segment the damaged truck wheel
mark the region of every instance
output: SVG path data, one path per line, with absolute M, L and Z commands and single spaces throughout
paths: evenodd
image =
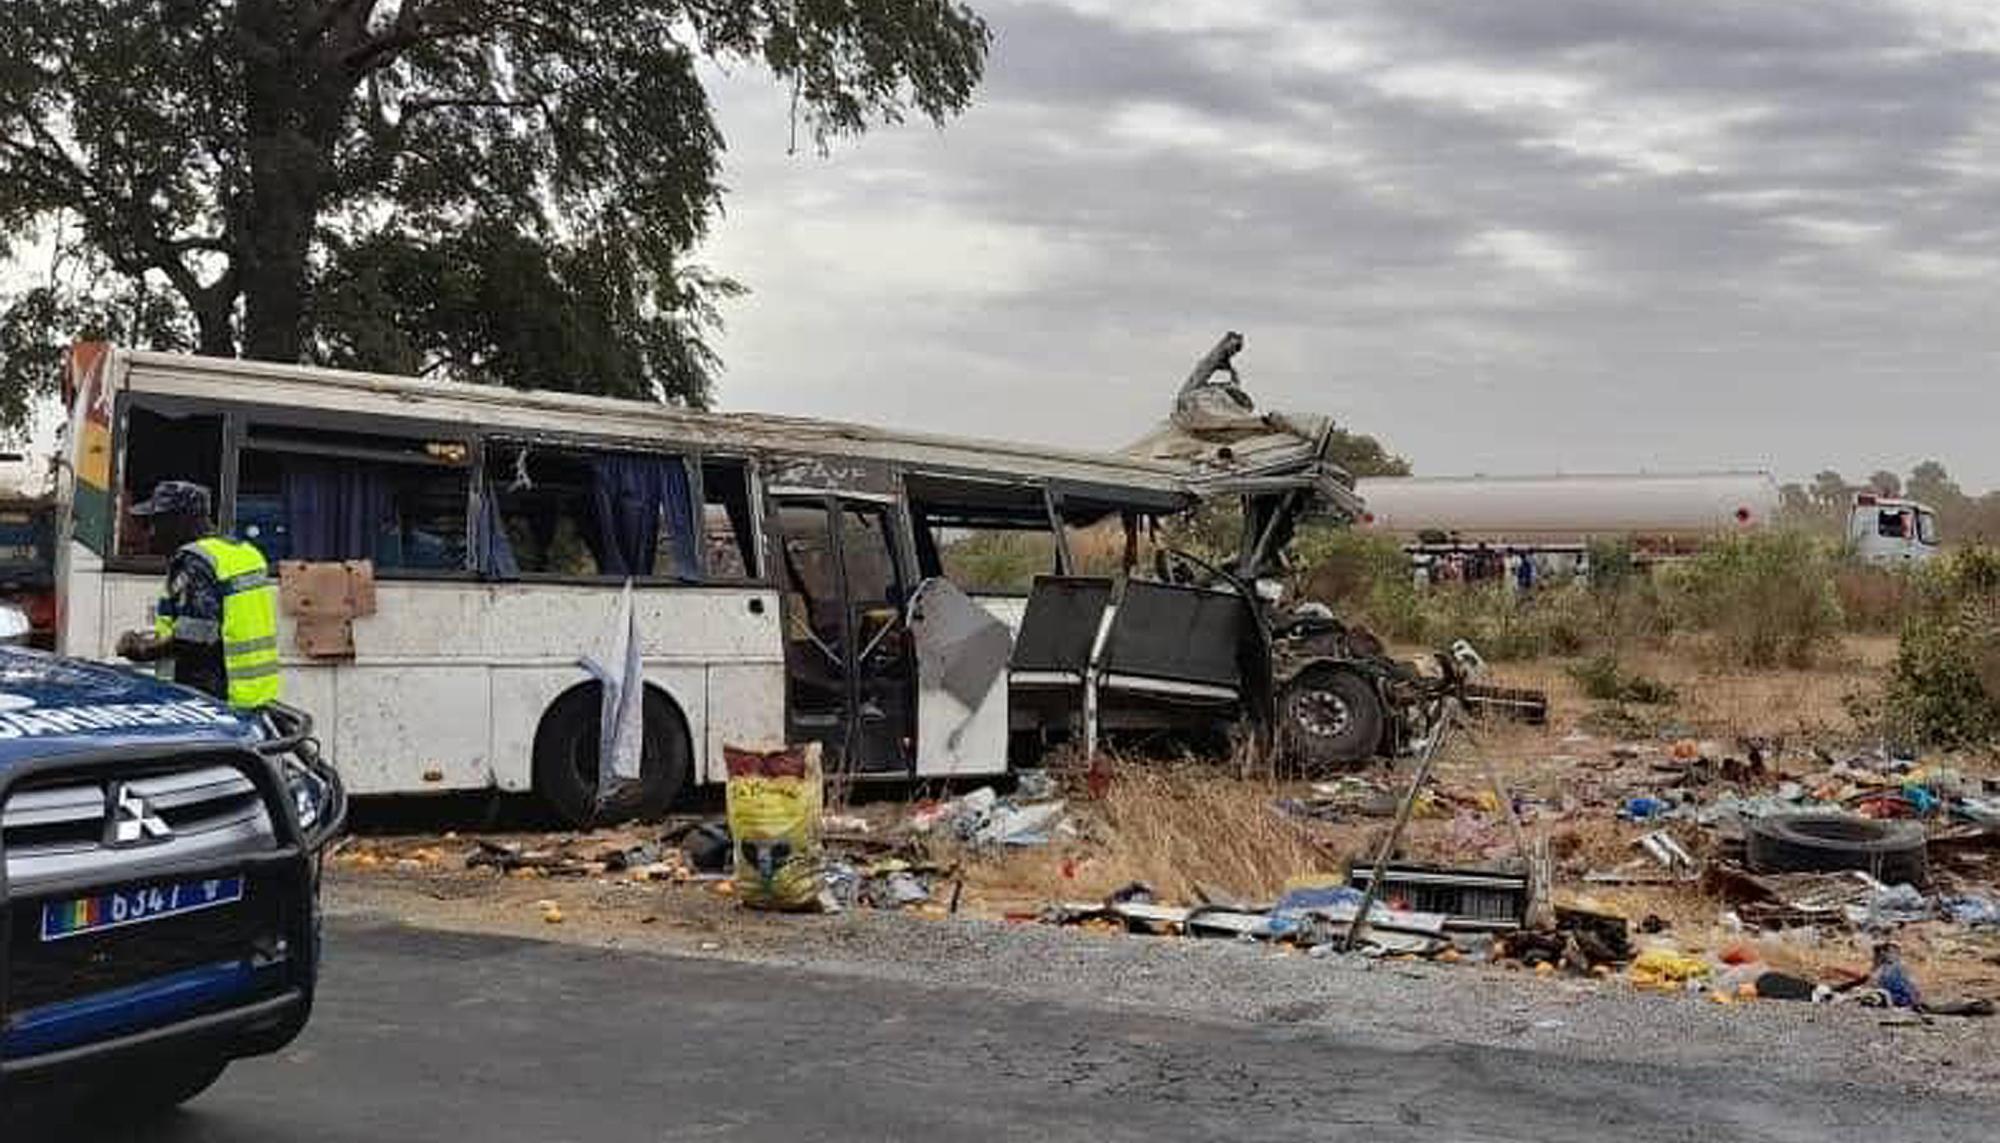
M 1331 766 L 1348 766 L 1374 757 L 1383 738 L 1385 712 L 1375 686 L 1355 672 L 1328 667 L 1309 668 L 1285 687 L 1279 705 L 1281 743 L 1284 753 L 1294 764 L 1310 769 Z
M 564 692 L 546 711 L 535 734 L 533 749 L 534 788 L 567 827 L 584 828 L 636 817 L 651 817 L 664 813 L 682 793 L 689 779 L 691 751 L 685 722 L 672 700 L 651 686 L 645 691 L 641 791 L 637 800 L 600 809 L 598 799 L 601 686 L 593 681 Z

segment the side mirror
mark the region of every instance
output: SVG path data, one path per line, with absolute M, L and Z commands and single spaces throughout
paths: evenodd
M 23 645 L 28 644 L 32 630 L 32 623 L 24 609 L 13 603 L 0 602 L 0 645 Z

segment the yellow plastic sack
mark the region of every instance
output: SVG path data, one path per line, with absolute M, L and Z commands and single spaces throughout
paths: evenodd
M 1707 978 L 1713 967 L 1703 958 L 1687 954 L 1668 948 L 1655 948 L 1644 952 L 1632 962 L 1630 978 L 1635 985 L 1642 987 L 1670 987 L 1683 986 L 1687 980 Z
M 739 898 L 747 907 L 804 912 L 819 907 L 822 885 L 820 830 L 823 796 L 819 742 L 802 746 L 760 751 L 724 746 L 729 775 L 726 790 L 726 815 L 732 841 L 734 885 Z

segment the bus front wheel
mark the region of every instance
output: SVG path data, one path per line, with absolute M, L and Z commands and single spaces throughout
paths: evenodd
M 671 698 L 649 686 L 644 695 L 641 779 L 637 794 L 600 807 L 598 782 L 601 686 L 594 682 L 575 687 L 561 695 L 544 714 L 533 741 L 534 788 L 566 826 L 580 828 L 663 814 L 681 794 L 689 779 L 691 750 L 686 722 Z

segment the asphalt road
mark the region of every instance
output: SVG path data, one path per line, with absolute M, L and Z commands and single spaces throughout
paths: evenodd
M 272 1143 L 293 1140 L 350 1143 L 616 1143 L 665 1140 L 1126 1139 L 1200 1138 L 1422 1140 L 1636 1140 L 1993 1138 L 2000 1110 L 1978 1102 L 1906 1096 L 1856 1075 L 1818 1087 L 1760 1081 L 1754 1060 L 1722 1067 L 1665 1069 L 1593 1062 L 1534 1052 L 1441 1045 L 1416 1051 L 1371 1045 L 1359 1012 L 1351 1029 L 1293 1022 L 1248 1026 L 999 998 L 996 994 L 921 990 L 882 981 L 700 959 L 683 959 L 340 921 L 327 934 L 331 960 L 312 1027 L 285 1054 L 236 1064 L 218 1086 L 180 1112 L 139 1127 L 60 1136 L 173 1143 Z

